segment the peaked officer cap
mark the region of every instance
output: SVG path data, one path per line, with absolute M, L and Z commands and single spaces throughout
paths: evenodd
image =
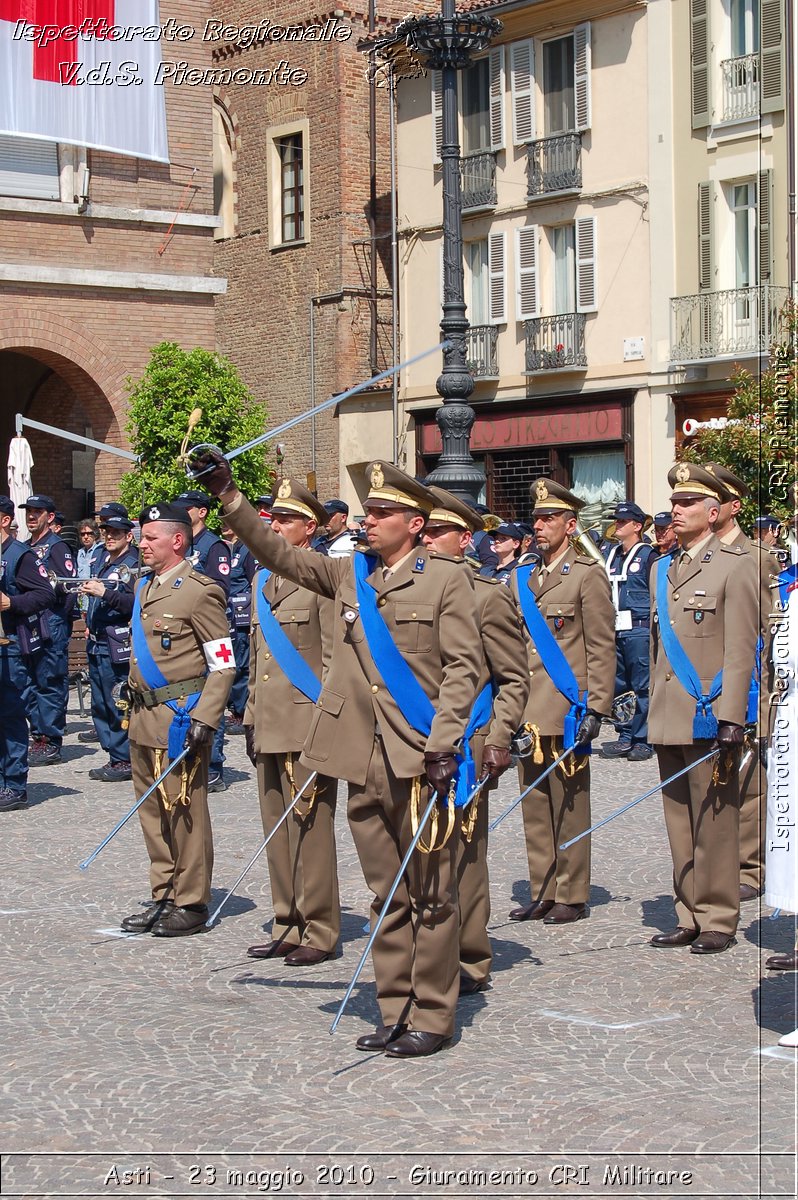
M 724 504 L 731 497 L 718 478 L 702 466 L 689 462 L 681 462 L 672 467 L 667 477 L 672 490 L 671 500 L 690 498 L 710 498 Z
M 747 495 L 749 490 L 747 484 L 726 467 L 713 461 L 705 464 L 707 470 L 719 480 L 732 499 L 742 499 Z
M 377 459 L 368 465 L 365 472 L 370 489 L 365 503 L 375 506 L 399 506 L 413 509 L 427 516 L 435 506 L 434 496 L 428 488 L 392 464 Z
M 434 498 L 435 506 L 429 514 L 428 519 L 429 523 L 450 524 L 472 532 L 483 529 L 484 525 L 482 515 L 464 501 L 460 500 L 451 493 L 436 486 L 430 486 L 428 490 Z
M 559 483 L 547 478 L 539 478 L 530 486 L 530 495 L 533 502 L 532 516 L 542 515 L 567 511 L 576 514 L 584 507 L 586 502 L 576 496 Z
M 271 515 L 276 516 L 282 514 L 299 516 L 316 521 L 319 526 L 325 525 L 329 519 L 329 514 L 315 496 L 294 477 L 285 477 L 276 483 L 272 498 Z

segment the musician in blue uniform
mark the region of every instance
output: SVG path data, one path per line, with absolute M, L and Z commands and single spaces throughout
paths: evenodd
M 52 593 L 46 570 L 24 543 L 14 540 L 10 531 L 15 515 L 14 503 L 4 494 L 0 499 L 0 633 L 0 813 L 27 808 L 28 734 L 23 698 L 28 677 L 22 653 L 38 635 L 37 616 L 51 603 Z
M 653 757 L 653 750 L 647 740 L 647 720 L 649 700 L 650 573 L 658 551 L 642 538 L 647 516 L 638 505 L 629 500 L 618 504 L 613 515 L 617 541 L 608 545 L 605 554 L 605 568 L 610 584 L 615 612 L 616 646 L 616 696 L 631 690 L 636 696 L 635 710 L 630 721 L 616 725 L 618 740 L 603 747 L 602 756 L 610 758 L 627 758 L 631 761 L 644 761 Z
M 173 503 L 186 509 L 191 522 L 192 536 L 192 548 L 186 559 L 196 571 L 209 577 L 219 584 L 228 597 L 230 586 L 231 562 L 229 546 L 206 526 L 206 522 L 212 501 L 206 493 L 196 490 L 190 490 L 180 494 Z M 223 772 L 224 762 L 224 739 L 225 725 L 222 720 L 216 729 L 212 747 L 207 792 L 226 791 Z
M 123 782 L 132 780 L 128 735 L 115 699 L 115 690 L 127 681 L 130 658 L 130 616 L 132 612 L 134 588 L 132 578 L 124 579 L 125 574 L 136 569 L 139 560 L 133 542 L 133 523 L 125 516 L 110 516 L 100 526 L 106 549 L 95 563 L 92 577 L 83 584 L 81 592 L 89 598 L 86 620 L 88 635 L 87 647 L 93 720 L 103 749 L 110 757 L 107 764 L 89 771 L 89 778 L 105 782 Z
M 52 591 L 46 618 L 42 623 L 42 646 L 28 657 L 28 681 L 25 691 L 25 707 L 30 724 L 32 744 L 29 756 L 29 766 L 60 763 L 62 744 L 65 730 L 69 688 L 68 671 L 68 646 L 75 614 L 77 598 L 75 592 L 67 592 L 59 583 Z M 47 572 L 64 579 L 76 578 L 76 567 L 70 547 L 50 526 L 55 514 L 55 503 L 49 495 L 33 494 L 20 507 L 26 510 L 26 524 L 31 536 L 29 546 Z
M 229 717 L 226 726 L 226 733 L 244 735 L 243 715 L 246 709 L 249 687 L 249 650 L 252 609 L 252 580 L 258 568 L 255 558 L 233 531 L 222 527 L 230 550 L 231 560 L 230 580 L 228 598 L 228 615 L 236 665 L 236 677 L 228 699 Z

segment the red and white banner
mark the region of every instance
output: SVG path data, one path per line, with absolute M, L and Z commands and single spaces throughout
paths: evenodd
M 164 88 L 157 81 L 162 55 L 158 0 L 0 0 L 0 133 L 91 147 L 167 163 L 168 159 Z

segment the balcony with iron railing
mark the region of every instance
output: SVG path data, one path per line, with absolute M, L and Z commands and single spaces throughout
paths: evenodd
M 566 313 L 530 319 L 524 322 L 525 340 L 525 374 L 561 369 L 584 370 L 588 366 L 585 348 L 585 313 Z
M 765 284 L 757 286 L 671 298 L 671 362 L 688 363 L 704 360 L 768 354 L 772 344 L 786 332 L 786 321 L 783 313 L 789 294 L 787 288 Z
M 582 147 L 581 132 L 569 132 L 539 139 L 527 145 L 527 201 L 557 193 L 581 191 L 582 185 L 581 151 Z
M 722 121 L 733 121 L 757 117 L 760 110 L 760 89 L 759 85 L 760 65 L 759 54 L 751 54 L 721 61 L 722 90 Z
M 496 325 L 471 325 L 466 335 L 466 357 L 469 371 L 475 379 L 498 379 L 497 340 L 498 330 Z
M 494 208 L 497 203 L 496 178 L 496 153 L 492 151 L 484 151 L 461 156 L 460 163 L 462 206 L 463 211 Z

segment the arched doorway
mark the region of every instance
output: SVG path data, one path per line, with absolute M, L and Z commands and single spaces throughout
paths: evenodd
M 10 439 L 15 435 L 15 414 L 79 435 L 118 446 L 125 444 L 115 411 L 103 388 L 85 369 L 69 358 L 50 350 L 23 345 L 0 350 L 0 446 L 6 463 Z M 119 478 L 126 468 L 125 462 L 113 455 L 106 455 L 35 429 L 25 428 L 23 432 L 31 447 L 34 460 L 32 483 L 34 491 L 52 496 L 69 521 L 74 522 L 94 512 L 96 504 L 116 497 Z M 0 491 L 7 490 L 4 476 Z

